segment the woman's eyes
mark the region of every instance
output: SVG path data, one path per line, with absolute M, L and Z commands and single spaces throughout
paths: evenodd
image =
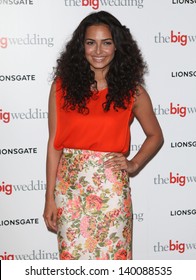
M 88 45 L 93 45 L 97 43 L 94 41 L 86 41 L 87 46 Z M 104 45 L 108 46 L 106 45 L 112 45 L 112 42 L 110 41 L 104 41 L 103 44 Z
M 86 41 L 86 44 L 89 45 L 93 45 L 94 42 L 92 41 Z
M 104 44 L 107 45 L 111 45 L 113 43 L 110 41 L 105 41 Z

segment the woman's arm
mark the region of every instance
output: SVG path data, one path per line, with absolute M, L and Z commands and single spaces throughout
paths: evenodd
M 133 167 L 134 165 L 136 170 L 131 171 L 131 167 L 130 169 L 131 173 L 132 173 L 143 167 L 156 153 L 159 150 L 163 143 L 163 134 L 157 119 L 154 113 L 150 97 L 144 88 L 140 86 L 137 90 L 137 93 L 135 97 L 135 101 L 133 107 L 133 113 L 136 118 L 139 122 L 146 136 L 146 138 L 137 154 L 134 156 L 130 162 L 130 168 L 133 164 Z
M 57 170 L 59 162 L 62 153 L 62 149 L 61 151 L 56 150 L 53 145 L 56 132 L 56 86 L 54 82 L 51 87 L 51 89 L 49 99 L 49 113 L 48 117 L 49 137 L 47 150 L 46 171 L 46 181 L 47 185 L 45 199 L 45 207 L 43 216 L 47 227 L 52 231 L 56 231 L 57 229 L 56 223 L 57 211 L 56 205 L 54 199 L 54 186 L 55 188 Z
M 159 149 L 163 143 L 163 134 L 157 119 L 154 113 L 151 101 L 149 96 L 145 89 L 141 86 L 139 86 L 135 95 L 135 99 L 133 107 L 133 113 L 139 122 L 146 136 L 146 138 L 137 154 L 129 161 L 123 154 L 119 153 L 112 153 L 108 156 L 114 155 L 111 159 L 107 161 L 106 166 L 108 167 L 112 167 L 113 170 L 116 171 L 123 169 L 127 170 L 130 175 L 140 170 L 156 153 Z

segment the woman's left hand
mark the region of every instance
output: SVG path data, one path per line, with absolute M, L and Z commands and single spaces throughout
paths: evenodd
M 104 165 L 105 165 L 106 168 L 110 168 L 115 172 L 117 172 L 121 170 L 125 170 L 130 174 L 134 172 L 138 169 L 138 164 L 130 160 L 130 161 L 121 153 L 108 153 L 107 156 L 109 159 L 105 161 Z

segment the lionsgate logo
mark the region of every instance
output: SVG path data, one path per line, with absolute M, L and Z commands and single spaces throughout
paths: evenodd
M 171 73 L 171 77 L 174 78 L 196 78 L 196 70 L 191 70 L 189 71 L 172 71 Z
M 172 4 L 181 4 L 179 5 L 184 4 L 196 4 L 196 0 L 172 0 Z
M 173 44 L 178 44 L 182 46 L 185 46 L 189 43 L 196 43 L 196 35 L 193 35 L 183 34 L 179 31 L 175 31 L 171 30 L 170 33 L 171 34 L 165 35 L 160 32 L 156 35 L 155 34 L 154 39 L 155 43 L 160 44 L 170 43 Z
M 21 148 L 1 148 L 0 151 L 0 155 L 4 156 L 7 155 L 22 155 L 33 154 L 37 154 L 37 147 L 30 147 L 26 148 L 28 147 L 23 148 L 19 147 Z
M 170 216 L 174 217 L 175 216 L 185 216 L 196 215 L 196 209 L 187 209 L 183 210 L 179 209 L 177 210 L 171 210 L 170 212 Z
M 6 124 L 10 123 L 12 119 L 13 120 L 28 120 L 43 119 L 47 119 L 48 117 L 48 112 L 42 111 L 42 109 L 36 108 L 35 109 L 29 108 L 27 112 L 12 112 L 6 111 L 2 109 L 0 109 L 0 123 L 2 122 Z
M 12 75 L 8 74 L 10 75 L 0 75 L 0 82 L 11 82 L 9 81 L 13 82 L 11 81 L 16 82 L 14 81 L 18 82 L 23 81 L 21 82 L 28 81 L 35 81 L 36 79 L 36 78 L 35 74 L 10 74 Z
M 175 104 L 172 102 L 170 102 L 169 107 L 164 107 L 160 105 L 160 104 L 155 107 L 154 106 L 154 111 L 155 115 L 173 115 L 178 116 L 182 118 L 186 117 L 189 114 L 195 114 L 196 112 L 196 107 L 191 107 L 185 106 L 181 104 Z
M 21 6 L 26 5 L 34 5 L 34 0 L 0 0 L 0 5 L 17 5 Z
M 35 191 L 45 191 L 46 187 L 46 183 L 44 181 L 37 179 L 39 180 L 34 180 L 32 179 L 31 181 L 25 184 L 13 184 L 9 182 L 4 181 L 0 181 L 0 194 L 8 195 L 8 196 L 13 194 L 13 192 L 19 192 L 24 191 L 22 192 Z
M 1 253 L 0 251 L 0 260 L 58 260 L 58 252 L 46 252 L 43 250 L 39 249 L 37 252 L 37 250 L 33 250 L 32 252 L 24 254 L 15 254 L 12 252 L 7 252 L 5 251 Z
M 99 9 L 101 7 L 106 7 L 111 6 L 118 7 L 122 6 L 123 7 L 137 7 L 138 9 L 142 9 L 144 6 L 144 0 L 64 0 L 65 6 L 68 7 L 73 7 L 71 6 L 78 7 L 90 7 L 95 10 Z
M 196 148 L 196 140 L 194 141 L 182 141 L 174 142 L 176 141 L 171 142 L 171 148 Z
M 34 225 L 38 225 L 39 223 L 39 218 L 20 218 L 16 219 L 12 219 L 0 220 L 0 227 L 6 226 L 4 227 L 11 226 L 16 226 L 20 225 L 18 226 Z
M 24 37 L 14 37 L 0 36 L 0 48 L 5 49 L 11 46 L 11 47 L 16 46 L 42 46 L 53 47 L 54 45 L 54 38 L 52 37 L 43 37 L 38 34 L 26 34 L 26 36 Z

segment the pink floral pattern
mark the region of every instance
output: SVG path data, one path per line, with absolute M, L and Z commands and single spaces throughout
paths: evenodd
M 57 215 L 59 256 L 61 260 L 126 260 L 132 258 L 132 211 L 131 198 L 127 172 L 123 171 L 114 173 L 111 169 L 106 169 L 103 164 L 106 159 L 106 153 L 83 150 L 68 149 L 64 149 L 58 168 L 56 185 L 54 194 L 57 207 Z

